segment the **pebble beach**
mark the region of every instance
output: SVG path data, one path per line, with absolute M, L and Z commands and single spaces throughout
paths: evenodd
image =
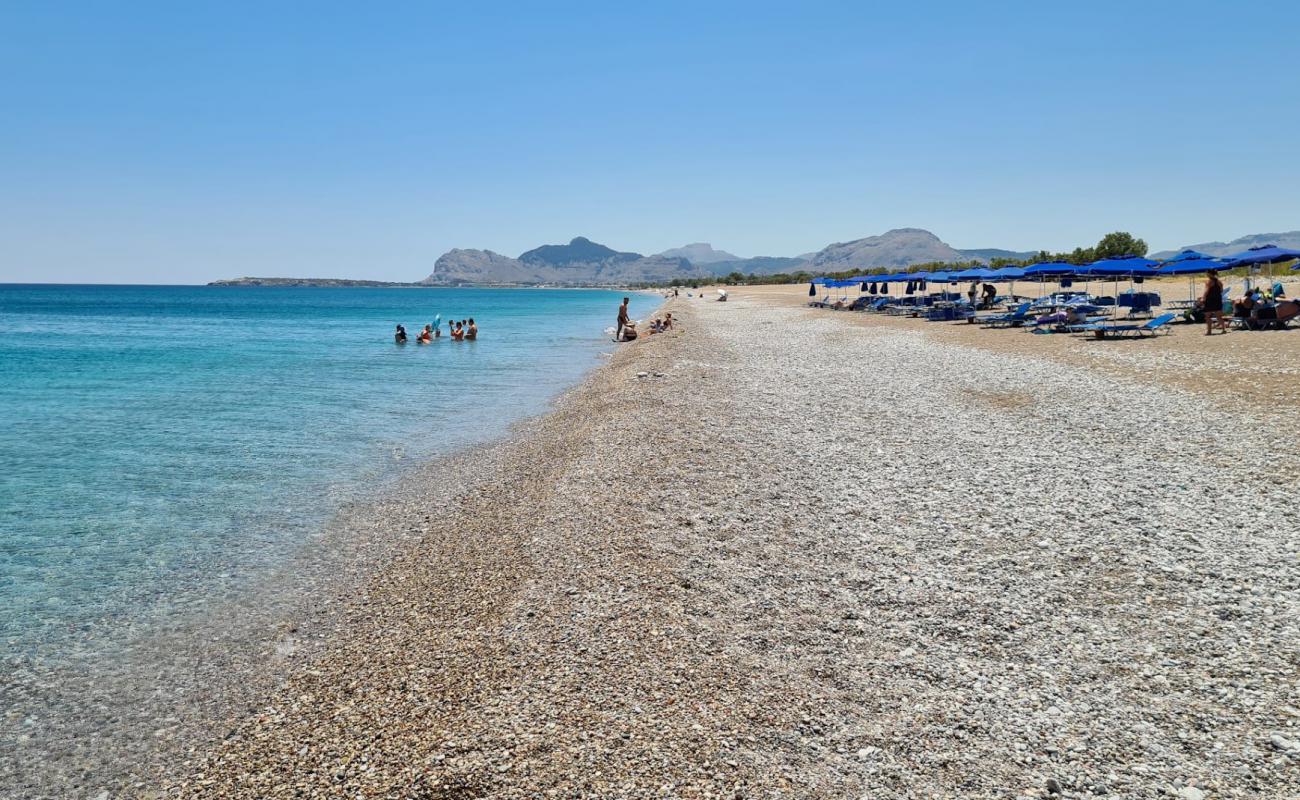
M 1225 403 L 1219 386 L 1132 365 L 1134 360 L 1191 358 L 1153 355 L 1164 342 L 1114 342 L 1076 357 L 1014 345 L 985 346 L 917 320 L 884 321 L 804 308 L 797 289 L 734 291 L 726 304 L 682 296 L 667 302 L 679 329 L 622 346 L 580 386 L 476 461 L 475 480 L 449 495 L 434 471 L 381 508 L 394 552 L 331 616 L 320 645 L 280 652 L 282 677 L 247 704 L 231 705 L 218 741 L 180 753 L 138 796 L 200 798 L 1181 798 L 1300 798 L 1300 522 L 1294 403 L 1273 392 L 1267 402 Z M 1298 352 L 1294 332 L 1273 334 L 1266 347 Z

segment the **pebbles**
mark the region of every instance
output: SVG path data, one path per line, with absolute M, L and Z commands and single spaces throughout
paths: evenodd
M 1296 556 L 1295 470 L 1280 469 L 1270 437 L 1178 390 L 1160 391 L 1069 365 L 939 343 L 917 333 L 850 327 L 835 315 L 814 316 L 735 298 L 726 304 L 672 304 L 690 331 L 648 338 L 620 351 L 591 380 L 512 444 L 503 463 L 353 601 L 328 649 L 299 666 L 219 748 L 183 766 L 164 793 L 189 797 L 872 797 L 1288 797 L 1300 790 L 1295 761 L 1299 569 Z M 1028 398 L 993 406 L 987 397 Z

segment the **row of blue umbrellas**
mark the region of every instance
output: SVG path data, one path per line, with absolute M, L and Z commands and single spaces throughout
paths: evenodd
M 849 287 L 865 282 L 886 283 L 921 281 L 947 283 L 970 281 L 1010 281 L 1030 279 L 1088 278 L 1093 277 L 1118 278 L 1144 278 L 1203 273 L 1212 270 L 1226 270 L 1245 266 L 1278 263 L 1300 259 L 1300 251 L 1265 244 L 1226 258 L 1216 258 L 1188 249 L 1165 261 L 1159 261 L 1133 256 L 1107 258 L 1085 265 L 1056 262 L 1039 263 L 1024 267 L 974 268 L 959 271 L 907 272 L 839 279 L 824 277 L 814 278 L 813 283 L 829 287 Z M 1300 271 L 1300 262 L 1291 268 Z

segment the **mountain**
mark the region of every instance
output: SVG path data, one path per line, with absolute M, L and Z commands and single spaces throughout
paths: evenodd
M 1149 254 L 1149 258 L 1158 260 L 1170 257 L 1185 249 L 1191 249 L 1216 257 L 1234 255 L 1256 246 L 1273 244 L 1283 248 L 1300 249 L 1300 230 L 1282 233 L 1264 233 L 1247 235 L 1226 243 L 1218 241 L 1189 245 L 1172 250 Z
M 1026 260 L 1036 258 L 1039 251 L 1013 251 L 995 248 L 986 248 L 982 249 L 962 249 L 956 250 L 967 260 L 974 260 L 987 263 L 994 259 L 999 258 L 1018 260 Z
M 647 282 L 665 282 L 677 278 L 709 278 L 712 274 L 685 259 L 663 256 L 643 256 L 636 253 L 619 251 L 578 236 L 566 245 L 545 245 L 526 252 L 516 259 L 486 250 L 454 249 L 442 255 L 435 263 L 433 272 L 419 283 L 426 285 L 479 284 L 624 285 Z
M 719 262 L 733 262 L 747 260 L 725 251 L 716 250 L 708 243 L 694 243 L 677 248 L 669 249 L 657 255 L 670 258 L 683 258 L 695 265 L 713 264 Z
M 889 230 L 883 234 L 847 242 L 832 244 L 815 254 L 809 263 L 811 271 L 834 272 L 876 267 L 901 268 L 912 264 L 930 262 L 953 262 L 965 260 L 961 253 L 945 243 L 929 231 L 911 228 Z
M 632 261 L 643 258 L 641 254 L 629 252 L 620 252 L 582 237 L 576 237 L 566 245 L 544 245 L 521 254 L 518 260 L 528 264 L 564 267 Z
M 548 280 L 541 271 L 516 259 L 487 250 L 453 249 L 437 259 L 432 273 L 419 282 L 424 285 L 440 285 L 462 283 L 477 284 L 528 283 L 542 283 Z

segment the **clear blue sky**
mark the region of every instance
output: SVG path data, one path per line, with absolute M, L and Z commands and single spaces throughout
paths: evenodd
M 0 281 L 199 282 L 242 274 L 419 279 L 449 247 L 485 247 L 508 254 L 578 235 L 646 254 L 700 240 L 742 255 L 792 255 L 899 226 L 926 227 L 954 246 L 1071 249 L 1120 228 L 1145 238 L 1155 249 L 1258 232 L 1300 229 L 1300 3 L 802 3 L 422 3 L 10 2 L 0 11 Z

